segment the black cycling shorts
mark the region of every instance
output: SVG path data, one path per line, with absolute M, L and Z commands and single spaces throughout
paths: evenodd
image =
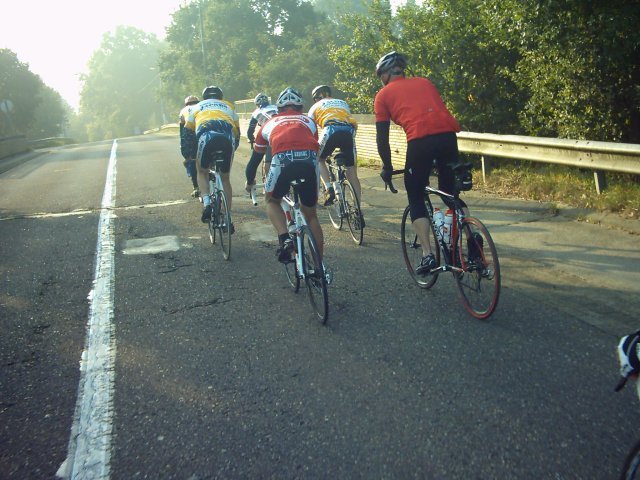
M 223 173 L 229 173 L 233 156 L 234 150 L 232 142 L 225 134 L 209 131 L 202 133 L 198 141 L 198 147 L 196 159 L 201 168 L 207 169 L 214 167 L 213 162 L 215 158 L 222 157 L 224 160 L 220 170 Z
M 297 188 L 298 190 L 300 203 L 308 207 L 312 207 L 317 204 L 318 196 L 318 173 L 316 156 L 316 152 L 310 152 L 309 158 L 302 160 L 292 160 L 283 157 L 287 154 L 278 154 L 273 157 L 269 173 L 267 177 L 267 184 L 266 189 L 275 200 L 280 199 L 289 192 L 291 180 L 300 179 L 305 180 Z M 270 192 L 270 184 L 274 185 Z
M 426 217 L 426 209 L 424 201 L 424 189 L 429 183 L 429 179 L 434 161 L 438 172 L 438 188 L 447 193 L 453 193 L 454 181 L 454 174 L 451 167 L 457 163 L 458 157 L 457 137 L 454 131 L 422 137 L 408 142 L 406 156 L 404 182 L 410 208 L 410 214 L 412 222 L 419 218 Z
M 349 125 L 335 125 L 331 124 L 326 126 L 323 130 L 320 141 L 320 158 L 324 159 L 331 155 L 336 148 L 339 148 L 345 159 L 345 166 L 349 167 L 354 166 L 355 162 L 356 153 L 354 135 L 355 137 L 355 130 L 353 126 Z

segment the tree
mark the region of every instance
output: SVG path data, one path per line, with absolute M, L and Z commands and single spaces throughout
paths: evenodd
M 508 73 L 526 96 L 526 103 L 519 113 L 520 122 L 529 134 L 537 135 L 608 141 L 640 142 L 640 64 L 637 60 L 640 56 L 640 3 L 632 0 L 612 0 L 608 2 L 584 2 L 580 0 L 566 0 L 562 2 L 535 0 L 487 0 L 485 7 L 488 17 L 487 26 L 493 36 L 518 53 L 520 57 L 514 69 Z
M 68 121 L 70 108 L 68 104 L 64 101 L 59 93 L 46 85 L 42 84 L 38 96 L 39 104 L 35 112 L 33 125 L 29 131 L 29 137 L 33 139 L 45 138 L 63 135 Z
M 93 54 L 89 62 L 89 73 L 80 77 L 83 83 L 80 106 L 80 116 L 84 120 L 89 140 L 98 140 L 132 135 L 162 124 L 162 103 L 157 101 L 157 92 L 160 82 L 160 73 L 158 69 L 158 61 L 161 46 L 155 34 L 147 34 L 133 27 L 118 26 L 114 33 L 105 33 L 100 48 Z
M 13 106 L 13 111 L 6 113 L 0 112 L 0 135 L 5 136 L 19 134 L 28 134 L 34 119 L 34 115 L 39 102 L 38 94 L 43 84 L 40 78 L 29 70 L 28 64 L 20 62 L 16 54 L 8 49 L 0 49 L 0 101 L 9 100 Z
M 372 0 L 368 15 L 358 14 L 346 15 L 342 17 L 345 28 L 338 42 L 329 47 L 329 56 L 336 66 L 337 70 L 335 81 L 336 86 L 345 92 L 351 108 L 356 113 L 371 113 L 373 109 L 373 98 L 381 86 L 375 74 L 375 66 L 380 56 L 389 51 L 397 48 L 398 43 L 397 30 L 397 25 L 393 17 L 389 0 Z
M 326 25 L 326 17 L 314 11 L 310 2 L 299 0 L 208 0 L 185 5 L 172 16 L 172 23 L 167 32 L 167 48 L 162 55 L 160 63 L 163 74 L 163 85 L 178 106 L 186 95 L 199 93 L 206 85 L 215 84 L 222 88 L 225 98 L 232 100 L 250 98 L 259 91 L 265 91 L 274 96 L 287 85 L 293 85 L 300 89 L 310 89 L 317 82 L 318 72 L 329 73 L 335 70 L 323 49 L 330 38 Z M 202 25 L 203 39 L 200 34 L 200 21 Z
M 355 14 L 361 14 L 365 15 L 367 12 L 367 7 L 370 2 L 367 0 L 313 0 L 313 6 L 316 11 L 324 14 L 336 24 L 341 24 L 341 19 L 344 15 Z
M 406 54 L 413 74 L 429 77 L 436 85 L 452 113 L 457 117 L 464 129 L 481 132 L 488 131 L 495 133 L 521 133 L 517 115 L 524 102 L 523 96 L 508 73 L 513 70 L 518 58 L 517 53 L 496 41 L 487 29 L 487 18 L 483 8 L 484 0 L 433 0 L 421 6 L 409 5 L 398 10 L 398 22 L 400 26 L 400 41 L 401 51 Z

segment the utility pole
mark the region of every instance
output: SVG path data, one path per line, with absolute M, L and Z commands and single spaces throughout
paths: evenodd
M 203 24 L 201 8 L 201 0 L 197 0 L 198 9 L 199 17 L 200 35 L 201 43 L 202 58 L 203 66 L 203 74 L 204 84 L 207 84 L 207 74 L 206 63 L 204 43 L 203 28 Z

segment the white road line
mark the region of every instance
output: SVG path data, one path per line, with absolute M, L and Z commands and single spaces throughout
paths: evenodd
M 58 477 L 66 479 L 108 479 L 110 474 L 115 356 L 116 352 L 115 331 L 113 323 L 115 266 L 114 259 L 115 244 L 113 226 L 116 185 L 116 161 L 117 139 L 112 146 L 102 203 L 98 232 L 95 272 L 92 290 L 89 295 L 90 305 L 86 342 L 80 364 L 81 375 L 67 458 L 56 473 Z
M 70 212 L 52 213 L 36 213 L 32 214 L 16 215 L 5 217 L 0 217 L 0 221 L 16 220 L 23 219 L 57 218 L 71 216 L 82 216 L 93 213 L 96 210 L 75 210 Z M 128 210 L 145 209 L 179 205 L 193 202 L 193 199 L 187 200 L 181 199 L 183 200 L 174 200 L 151 204 L 138 205 L 124 206 L 113 208 L 117 210 Z

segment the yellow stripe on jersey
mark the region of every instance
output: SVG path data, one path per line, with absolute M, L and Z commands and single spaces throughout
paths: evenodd
M 320 100 L 312 106 L 308 113 L 321 128 L 331 121 L 348 123 L 357 128 L 357 122 L 350 112 L 349 106 L 344 100 L 331 98 L 325 98 Z
M 195 131 L 202 125 L 208 122 L 219 120 L 224 121 L 232 125 L 234 137 L 239 138 L 240 133 L 239 126 L 239 119 L 232 104 L 226 100 L 206 99 L 195 105 L 188 118 L 185 127 Z

